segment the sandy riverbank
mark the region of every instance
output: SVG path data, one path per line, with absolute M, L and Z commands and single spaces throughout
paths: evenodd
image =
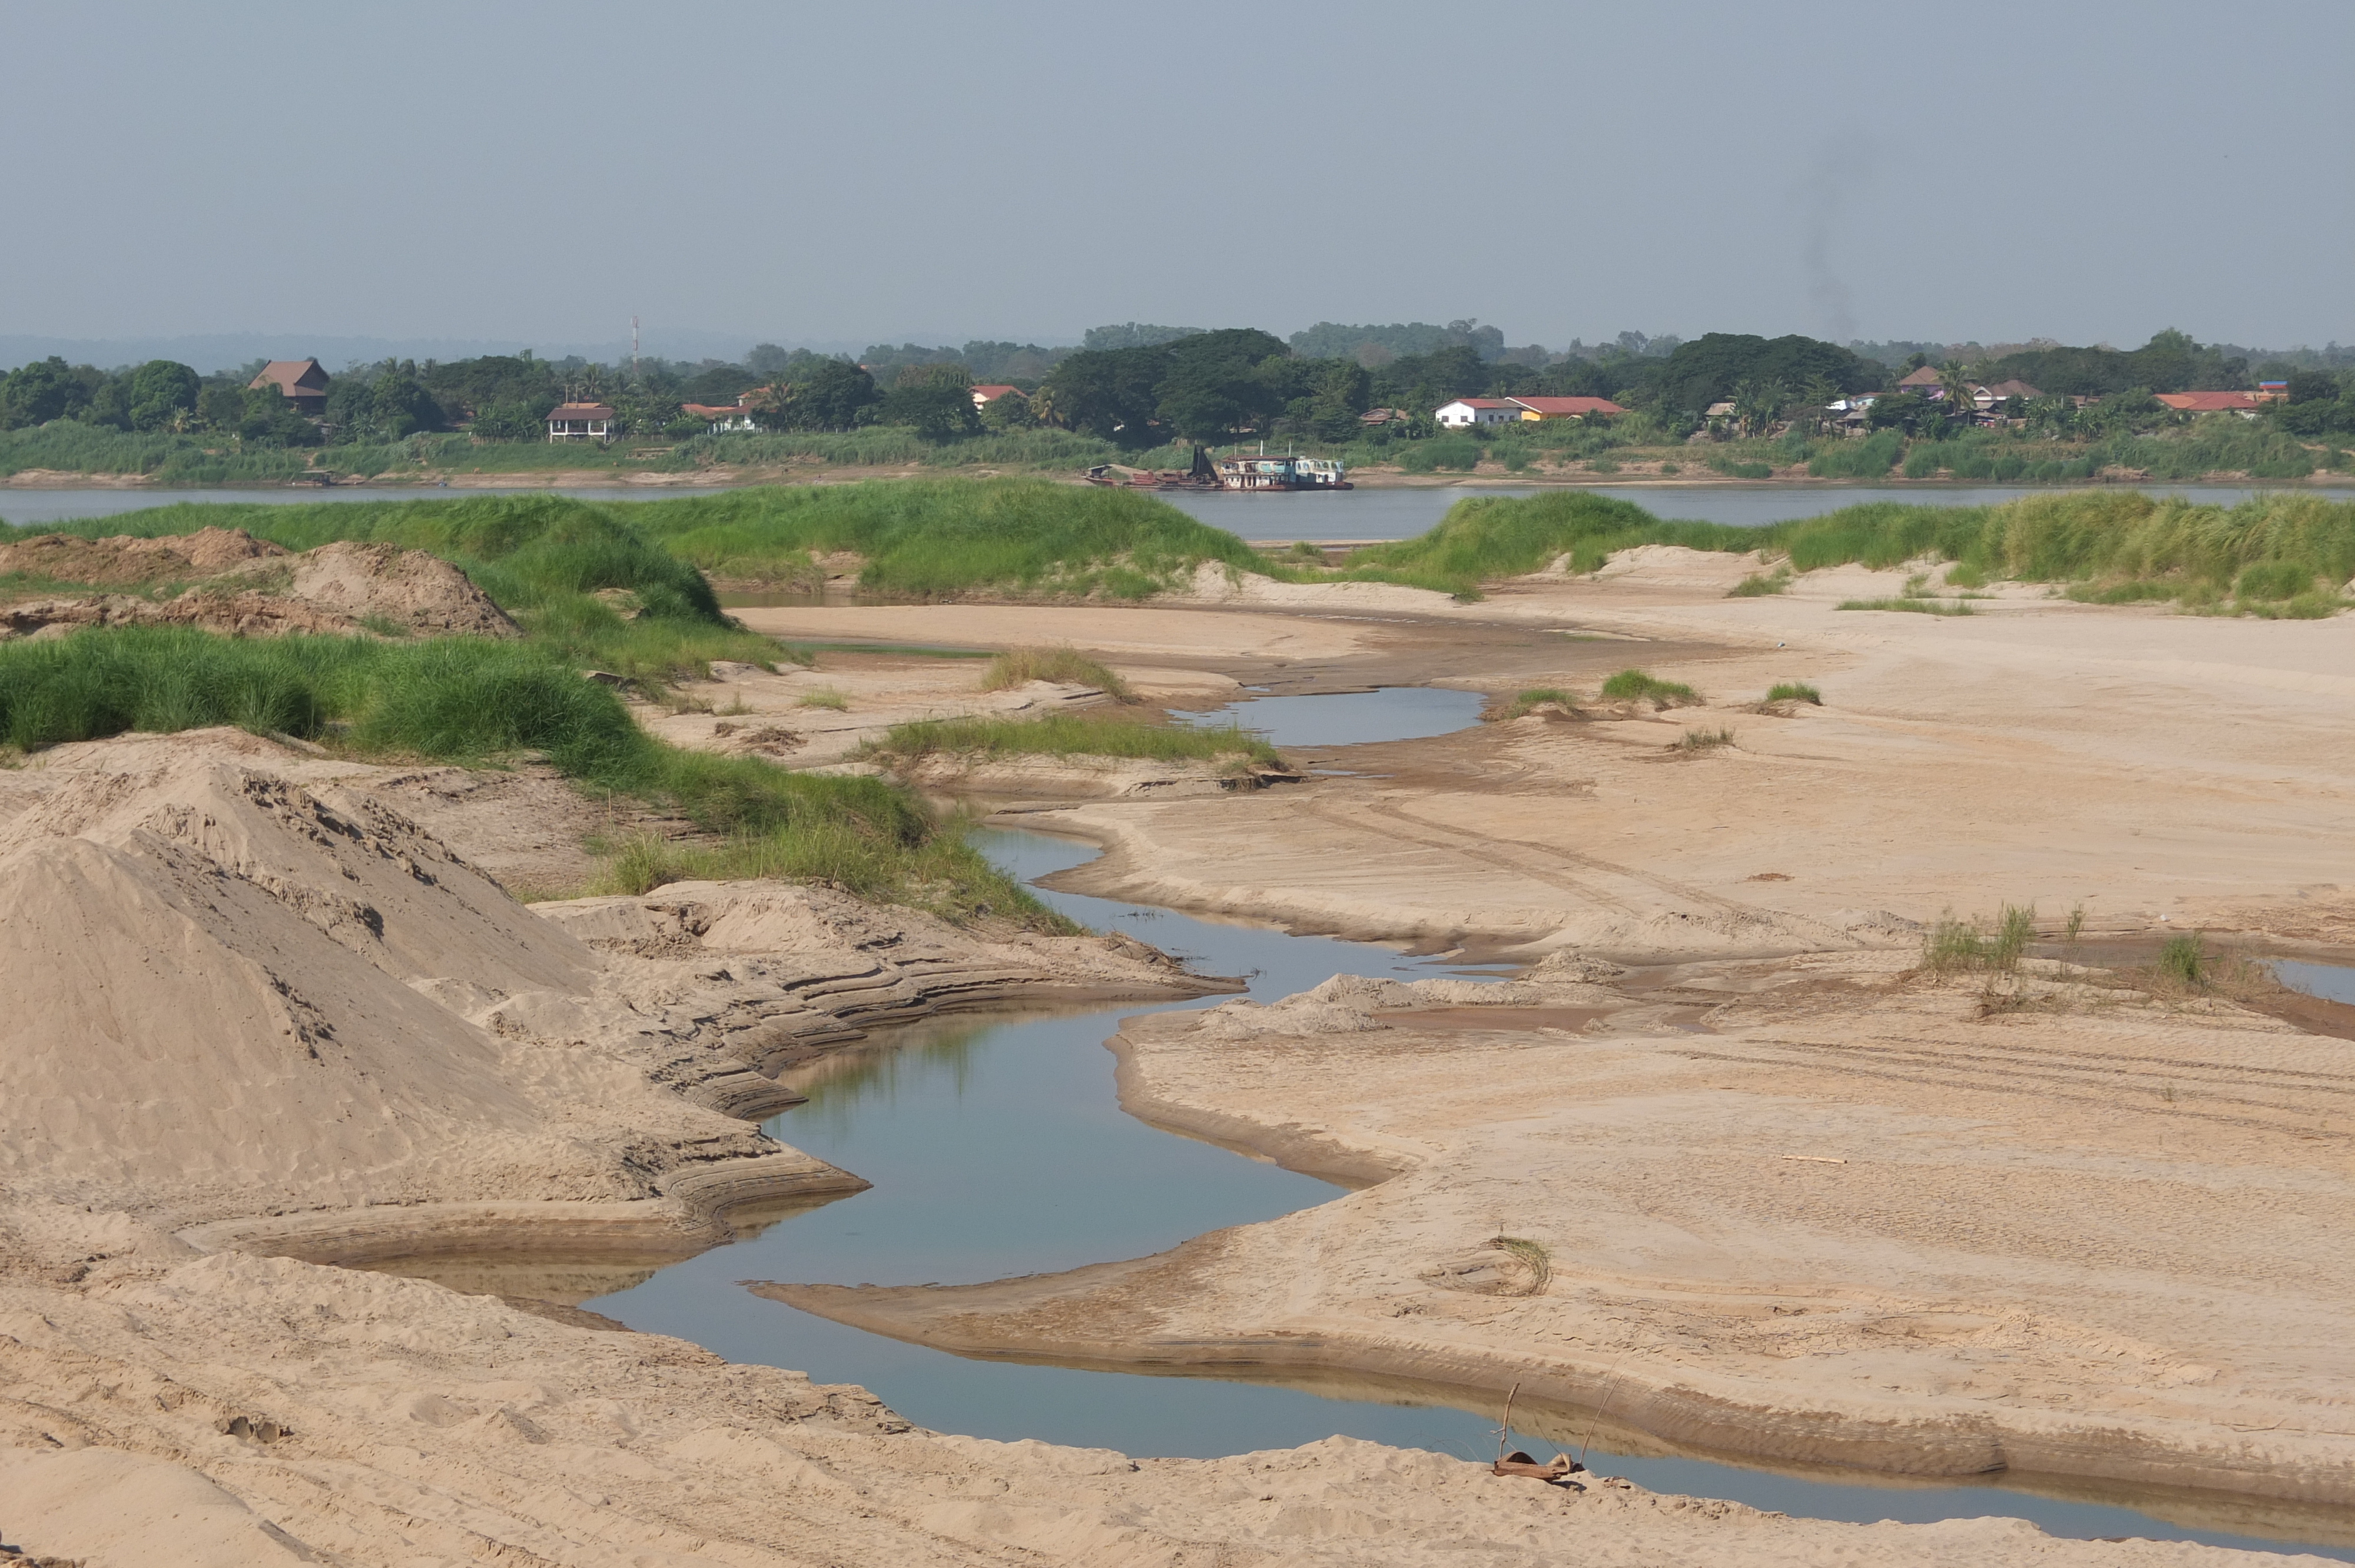
M 1124 1097 L 1149 1118 L 1370 1183 L 1333 1204 L 961 1310 L 953 1292 L 901 1298 L 877 1324 L 982 1349 L 1405 1372 L 1447 1383 L 1527 1379 L 1540 1407 L 1568 1412 L 1615 1378 L 1636 1395 L 1614 1419 L 1673 1443 L 1946 1475 L 2003 1463 L 2127 1479 L 2162 1472 L 2254 1496 L 2344 1500 L 2350 1244 L 2338 1044 L 2230 1003 L 2031 973 L 2020 1004 L 1982 1008 L 1979 983 L 1905 977 L 1919 920 L 2004 899 L 2084 900 L 2108 938 L 2157 931 L 2159 914 L 2321 946 L 2355 935 L 2339 849 L 2344 624 L 2229 622 L 2004 599 L 1967 621 L 1836 612 L 1860 573 L 1768 600 L 1724 600 L 1721 560 L 1647 553 L 1599 581 L 1535 578 L 1468 608 L 1410 591 L 1087 610 L 957 606 L 747 612 L 781 634 L 988 645 L 1067 641 L 1164 674 L 1159 699 L 1200 706 L 1245 682 L 1305 691 L 1433 678 L 1486 690 L 1575 683 L 1636 662 L 1701 687 L 1705 711 L 1591 712 L 1323 757 L 1357 775 L 1244 798 L 1089 802 L 1025 819 L 1114 846 L 1083 878 L 1194 906 L 1395 938 L 1554 953 L 1514 1012 L 1456 995 L 1361 996 L 1135 1023 L 1120 1041 Z M 112 1563 L 1215 1563 L 2251 1562 L 2195 1547 L 2051 1541 L 2013 1521 L 1857 1528 L 1595 1485 L 1562 1490 L 1352 1442 L 1213 1462 L 1156 1461 L 912 1433 L 866 1395 L 601 1325 L 585 1314 L 319 1265 L 540 1246 L 551 1269 L 676 1254 L 721 1234 L 730 1205 L 856 1181 L 759 1137 L 776 1065 L 869 1023 L 996 995 L 1163 995 L 1184 983 L 1132 944 L 962 932 L 815 888 L 709 885 L 525 909 L 493 877 L 562 877 L 597 811 L 552 779 L 362 767 L 219 733 L 62 747 L 0 778 L 0 873 L 12 886 L 4 959 L 23 999 L 0 1042 L 0 1531 L 31 1552 Z M 974 702 L 972 669 L 872 654 L 735 685 L 773 723 L 830 681 L 853 721 Z M 724 680 L 709 712 L 644 715 L 686 743 L 727 746 Z M 1823 709 L 1744 711 L 1776 678 L 1815 679 Z M 1502 1229 L 1548 1249 L 1543 1287 L 1486 1241 Z M 1699 724 L 1735 727 L 1734 747 L 1673 758 L 1665 744 Z
M 1600 1012 L 1566 1028 L 1308 1015 L 1268 1031 L 1147 1019 L 1123 1034 L 1124 1086 L 1138 1113 L 1314 1168 L 1391 1178 L 1324 1209 L 1198 1242 L 1150 1265 L 966 1292 L 783 1290 L 786 1298 L 889 1332 L 977 1350 L 1088 1359 L 1349 1368 L 1488 1388 L 1520 1376 L 1572 1409 L 1618 1378 L 1624 1420 L 1690 1447 L 1950 1475 L 1999 1468 L 2355 1504 L 2355 1449 L 2330 1412 L 2355 1393 L 2346 1307 L 2355 1273 L 2346 1011 L 2158 993 L 2136 976 L 2032 974 L 1989 1002 L 1983 978 L 1912 974 L 1927 923 L 2034 902 L 2047 927 L 2083 906 L 2089 941 L 2201 927 L 2274 952 L 2355 947 L 2355 866 L 2339 831 L 2355 736 L 2343 719 L 2353 625 L 2217 620 L 2084 607 L 2009 589 L 1965 619 L 1837 610 L 1840 600 L 1895 593 L 1907 573 L 1817 573 L 1784 597 L 1725 599 L 1751 562 L 1665 549 L 1631 552 L 1596 579 L 1528 578 L 1472 607 L 1406 591 L 1347 610 L 1353 648 L 1280 666 L 1262 621 L 1298 590 L 1252 586 L 1199 629 L 1249 623 L 1232 653 L 1312 688 L 1390 680 L 1436 640 L 1455 650 L 1451 684 L 1582 688 L 1631 663 L 1700 688 L 1700 706 L 1586 705 L 1450 736 L 1305 756 L 1354 775 L 1248 800 L 1092 803 L 1023 818 L 1109 847 L 1065 886 L 1314 930 L 1635 967 L 1552 1000 Z M 1498 1229 L 1547 1247 L 1553 1273 L 1541 1294 L 1500 1289 Z M 1825 702 L 1759 707 L 1776 680 L 1814 682 Z M 1735 743 L 1693 754 L 1672 743 L 1723 726 Z M 986 641 L 988 610 L 970 609 L 962 635 Z M 888 636 L 891 611 L 865 609 L 860 627 Z

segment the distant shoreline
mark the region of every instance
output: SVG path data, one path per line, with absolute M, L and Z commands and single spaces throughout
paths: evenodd
M 327 488 L 416 494 L 442 492 L 512 492 L 584 488 L 643 490 L 650 495 L 782 485 L 838 484 L 886 479 L 1029 477 L 1072 484 L 1083 482 L 1077 474 L 979 468 L 968 474 L 912 465 L 715 470 L 681 473 L 647 471 L 566 470 L 394 480 L 378 477 L 322 486 L 257 482 L 160 482 L 149 475 L 70 473 L 54 470 L 29 470 L 0 478 L 0 491 L 299 491 Z M 1481 472 L 1422 475 L 1386 469 L 1352 470 L 1351 484 L 1367 490 L 1705 488 L 1738 491 L 1821 490 L 1919 490 L 1926 493 L 1995 488 L 2055 492 L 2145 487 L 2355 491 L 2355 475 L 2319 473 L 2302 479 L 2257 479 L 2231 471 L 2188 480 L 2119 478 L 2047 482 L 1983 479 L 1908 479 L 1896 472 L 1872 478 L 1824 478 L 1785 474 L 1764 479 L 1732 478 L 1706 470 L 1666 475 L 1652 473 L 1586 474 Z

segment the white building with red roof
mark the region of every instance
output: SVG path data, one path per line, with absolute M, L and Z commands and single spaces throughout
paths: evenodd
M 1444 428 L 1463 429 L 1516 422 L 1521 418 L 1523 410 L 1515 401 L 1505 398 L 1464 397 L 1453 400 L 1434 411 L 1433 419 Z

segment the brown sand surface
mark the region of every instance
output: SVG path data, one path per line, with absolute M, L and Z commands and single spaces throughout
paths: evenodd
M 843 1292 L 787 1286 L 789 1299 L 887 1331 L 976 1351 L 1088 1359 L 1382 1370 L 1490 1391 L 1518 1376 L 1569 1411 L 1623 1383 L 1623 1418 L 1682 1447 L 1955 1475 L 1993 1467 L 2355 1504 L 2350 1287 L 2355 1284 L 2355 1082 L 2334 1010 L 2262 993 L 2175 994 L 2145 974 L 1935 977 L 1913 972 L 1928 924 L 2033 902 L 2046 938 L 2079 906 L 2089 935 L 2145 943 L 2191 927 L 2270 952 L 2355 947 L 2355 844 L 2343 831 L 2354 754 L 2355 624 L 2198 618 L 1998 595 L 1964 619 L 1838 610 L 1841 599 L 1899 594 L 1912 571 L 1817 573 L 1783 597 L 1724 598 L 1751 563 L 1659 548 L 1590 579 L 1541 574 L 1476 603 L 1359 626 L 1366 652 L 1322 672 L 1387 679 L 1436 634 L 1489 652 L 1511 677 L 1455 683 L 1577 688 L 1578 705 L 1436 739 L 1337 748 L 1305 758 L 1358 775 L 1236 800 L 1092 802 L 1023 819 L 1108 846 L 1060 885 L 1292 927 L 1597 966 L 1548 1005 L 1604 1010 L 1592 1022 L 1432 1028 L 1310 998 L 1271 1026 L 1263 1009 L 1139 1021 L 1120 1041 L 1128 1103 L 1149 1119 L 1376 1186 L 1319 1209 L 1188 1245 L 1150 1269 L 959 1291 Z M 1700 705 L 1663 710 L 1595 700 L 1601 675 L 1631 665 L 1699 688 Z M 1550 669 L 1499 630 L 1538 624 L 1644 640 L 1561 643 Z M 1550 1253 L 1543 1290 L 1520 1294 L 1499 1231 Z M 1762 705 L 1779 680 L 1813 682 L 1825 703 Z M 1723 726 L 1735 742 L 1693 754 L 1674 743 Z
M 1659 558 L 1600 580 L 1531 579 L 1474 607 L 1336 597 L 1267 607 L 769 610 L 793 636 L 1075 645 L 1164 669 L 1335 689 L 1424 675 L 1493 691 L 1595 682 L 1632 662 L 1700 686 L 1709 706 L 1655 715 L 1593 705 L 1459 736 L 1330 753 L 1353 777 L 1241 798 L 1092 802 L 1028 818 L 1114 846 L 1087 876 L 1201 907 L 1410 939 L 1514 944 L 1547 960 L 1510 990 L 1334 985 L 1291 1003 L 1143 1020 L 1118 1042 L 1124 1099 L 1152 1120 L 1347 1177 L 1348 1197 L 1135 1264 L 1014 1287 L 961 1311 L 954 1293 L 900 1293 L 829 1308 L 972 1349 L 1408 1375 L 1481 1388 L 1525 1379 L 1543 1433 L 1623 1385 L 1619 1421 L 1666 1444 L 1943 1475 L 2009 1466 L 2295 1499 L 2350 1500 L 2344 1046 L 2229 1001 L 2031 963 L 2001 983 L 1909 974 L 1919 920 L 2031 895 L 2085 899 L 2106 938 L 2155 933 L 2159 913 L 2317 945 L 2347 941 L 2341 624 L 2220 622 L 2002 599 L 1968 620 L 1835 612 L 1825 591 L 1726 601 L 1704 563 Z M 60 747 L 0 777 L 0 979 L 18 1001 L 0 1032 L 0 1531 L 27 1552 L 99 1563 L 2223 1563 L 2254 1559 L 2196 1547 L 2051 1541 L 2015 1520 L 1849 1527 L 1593 1483 L 1559 1489 L 1349 1441 L 1210 1462 L 1165 1461 L 911 1432 L 863 1393 L 426 1281 L 326 1266 L 543 1249 L 552 1269 L 677 1255 L 724 1233 L 730 1208 L 855 1183 L 754 1131 L 780 1065 L 875 1022 L 998 996 L 1168 994 L 1183 983 L 1133 943 L 965 932 L 813 887 L 698 885 L 526 910 L 461 849 L 545 864 L 577 818 L 525 824 L 553 780 L 469 789 L 439 769 L 373 768 L 213 732 Z M 970 684 L 871 670 L 864 700 L 971 705 Z M 1826 707 L 1746 712 L 1775 678 L 1816 680 Z M 1671 757 L 1666 743 L 1700 724 L 1737 728 L 1734 747 Z

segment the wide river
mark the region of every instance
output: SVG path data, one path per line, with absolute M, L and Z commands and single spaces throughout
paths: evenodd
M 1257 494 L 1171 492 L 1163 498 L 1204 521 L 1254 541 L 1380 540 L 1410 537 L 1432 527 L 1455 502 L 1470 495 L 1527 495 L 1536 487 L 1441 483 L 1404 488 L 1360 488 L 1344 492 Z M 1985 505 L 2054 491 L 2050 487 L 1973 487 L 1931 484 L 1898 487 L 1648 483 L 1593 487 L 1593 493 L 1628 500 L 1660 517 L 1754 527 L 1871 501 L 1944 505 Z M 546 491 L 351 486 L 188 490 L 0 489 L 0 521 L 17 525 L 63 522 L 175 503 L 350 502 L 550 493 Z M 2151 494 L 2179 494 L 2205 503 L 2232 505 L 2260 492 L 2246 486 L 2147 485 L 2137 487 Z M 552 493 L 601 501 L 645 501 L 713 492 L 626 487 L 559 489 Z M 2355 499 L 2355 489 L 2334 487 L 2321 492 L 2334 500 Z
M 944 1019 L 882 1033 L 786 1077 L 811 1098 L 766 1123 L 773 1135 L 873 1181 L 872 1189 L 805 1212 L 584 1305 L 637 1328 L 690 1339 L 732 1360 L 798 1368 L 821 1382 L 859 1383 L 920 1425 L 1006 1440 L 1029 1438 L 1156 1456 L 1215 1456 L 1298 1445 L 1338 1434 L 1475 1458 L 1494 1454 L 1496 1411 L 1460 1392 L 1367 1381 L 1311 1390 L 1278 1383 L 1119 1373 L 958 1357 L 832 1323 L 743 1290 L 742 1280 L 896 1284 L 974 1282 L 1154 1254 L 1206 1231 L 1270 1218 L 1338 1196 L 1329 1184 L 1147 1126 L 1118 1108 L 1107 1042 L 1123 1017 L 1158 1009 L 1134 1004 Z M 2151 1500 L 2115 1494 L 2098 1502 L 2037 1493 L 2034 1482 L 1916 1487 L 1859 1475 L 1852 1485 L 1696 1458 L 1636 1457 L 1596 1449 L 1588 1465 L 1658 1490 L 1726 1498 L 1795 1514 L 1861 1521 L 1998 1515 L 2027 1517 L 2058 1536 L 2143 1536 L 2260 1547 L 2273 1541 L 2173 1524 Z M 1250 996 L 1270 1001 L 1344 972 L 1374 976 L 1490 975 L 1385 948 L 1193 918 L 1165 909 L 1041 889 L 1047 903 L 1094 929 L 1126 931 L 1186 959 L 1201 972 L 1248 977 Z M 1238 705 L 1234 715 L 1285 746 L 1322 746 L 1444 733 L 1476 722 L 1476 694 L 1396 687 L 1374 694 L 1267 699 Z M 984 830 L 973 841 L 998 864 L 1027 882 L 1092 859 L 1093 847 L 1031 832 Z M 2267 1515 L 2252 1507 L 2244 1525 L 2355 1563 L 2355 1520 Z M 1539 1453 L 1577 1445 L 1578 1432 L 1517 1438 Z M 2300 978 L 2328 985 L 2344 973 Z

